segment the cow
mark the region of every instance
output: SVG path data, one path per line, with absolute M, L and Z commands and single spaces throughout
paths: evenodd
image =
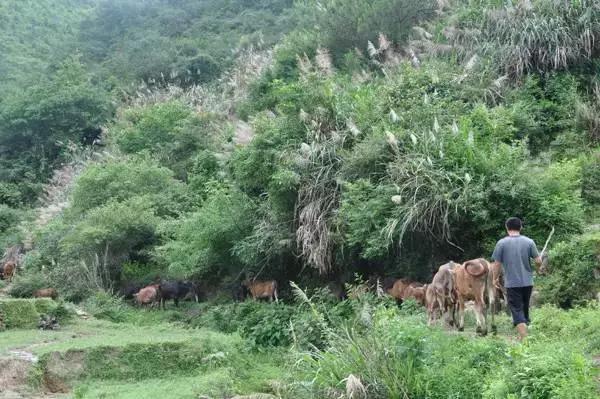
M 404 278 L 402 279 L 397 279 L 393 280 L 393 282 L 389 279 L 385 279 L 384 282 L 383 288 L 386 293 L 394 298 L 399 302 L 402 302 L 403 298 L 404 291 L 409 287 L 412 282 L 411 280 Z
M 494 263 L 489 264 L 490 268 L 488 275 L 488 280 L 487 284 L 489 304 L 492 314 L 496 314 L 500 311 L 501 307 L 501 299 L 507 300 L 506 290 L 504 286 L 504 273 L 501 264 Z
M 179 300 L 192 299 L 198 302 L 198 291 L 197 287 L 194 283 L 187 281 L 176 281 L 172 282 L 166 281 L 168 282 L 161 282 L 158 287 L 159 288 L 160 304 L 162 305 L 163 311 L 166 307 L 166 301 L 172 299 L 178 308 Z
M 2 275 L 3 273 L 3 279 L 9 282 L 11 282 L 15 274 L 16 268 L 16 263 L 13 261 L 8 261 L 4 263 L 3 268 Z
M 154 284 L 145 287 L 141 289 L 138 293 L 134 294 L 134 297 L 137 304 L 141 306 L 145 305 L 149 305 L 154 306 L 160 299 L 160 293 L 158 284 Z
M 448 322 L 451 325 L 455 323 L 455 305 L 456 303 L 454 270 L 457 264 L 451 261 L 439 267 L 432 280 L 431 284 L 428 285 L 426 292 L 426 300 L 428 315 L 428 324 L 430 325 L 435 321 L 437 312 L 440 312 L 441 316 L 447 313 L 452 317 Z
M 125 299 L 133 299 L 135 294 L 139 292 L 143 287 L 143 285 L 138 283 L 132 282 L 128 282 L 119 289 L 119 294 Z
M 344 284 L 338 281 L 330 281 L 327 286 L 328 289 L 333 297 L 341 301 L 347 299 L 348 297 Z
M 56 300 L 58 296 L 56 289 L 52 288 L 44 288 L 46 289 L 41 289 L 37 290 L 33 293 L 33 297 L 36 298 L 50 298 L 54 300 Z
M 414 299 L 418 303 L 425 306 L 426 293 L 426 286 L 420 283 L 416 282 L 412 282 L 405 288 L 401 294 L 402 301 L 409 299 Z
M 278 303 L 278 295 L 277 290 L 278 286 L 276 280 L 269 280 L 263 281 L 246 279 L 242 282 L 242 286 L 246 288 L 254 300 L 265 298 L 268 298 L 271 303 L 274 299 Z
M 235 303 L 236 302 L 241 302 L 245 300 L 248 294 L 248 292 L 247 288 L 239 283 L 229 287 L 231 292 L 232 297 Z
M 465 302 L 469 300 L 474 300 L 475 304 L 474 310 L 476 315 L 477 325 L 476 332 L 482 335 L 487 335 L 487 324 L 486 315 L 487 311 L 486 304 L 486 291 L 488 291 L 489 303 L 495 302 L 494 290 L 488 290 L 488 275 L 490 272 L 490 265 L 484 258 L 469 260 L 454 268 L 455 279 L 459 318 L 458 327 L 459 331 L 464 331 L 464 320 Z M 494 320 L 494 316 L 492 312 L 492 328 L 495 329 Z

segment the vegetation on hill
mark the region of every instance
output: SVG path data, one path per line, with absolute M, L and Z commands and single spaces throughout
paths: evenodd
M 175 322 L 240 334 L 250 351 L 293 346 L 297 377 L 278 393 L 292 397 L 341 397 L 346 383 L 354 382 L 372 397 L 591 398 L 597 393 L 589 355 L 598 354 L 597 306 L 591 303 L 599 292 L 600 224 L 600 7 L 597 1 L 524 0 L 520 1 L 337 0 L 167 1 L 56 0 L 37 10 L 33 1 L 0 8 L 12 23 L 0 25 L 1 50 L 7 52 L 0 65 L 0 89 L 0 245 L 26 244 L 27 252 L 9 292 L 23 298 L 46 286 L 56 287 L 63 299 L 80 301 L 98 317 L 134 324 Z M 329 282 L 392 276 L 427 281 L 442 262 L 489 256 L 508 216 L 522 217 L 526 233 L 541 247 L 553 227 L 549 275 L 535 277 L 541 302 L 573 310 L 568 312 L 549 306 L 537 311 L 532 340 L 520 348 L 494 337 L 477 342 L 423 326 L 422 310 L 410 302 L 400 309 L 355 287 L 353 299 L 334 304 L 321 289 L 309 295 L 288 285 L 290 279 L 313 289 Z M 208 297 L 217 297 L 246 277 L 279 280 L 285 304 L 221 304 L 164 313 L 134 311 L 112 295 L 123 283 L 186 278 L 202 283 Z M 102 387 L 91 386 L 109 370 L 103 362 L 76 391 L 81 398 L 116 391 L 125 383 L 116 376 Z M 231 387 L 231 376 L 241 373 L 229 359 L 216 368 L 227 393 L 248 391 Z M 190 350 L 193 370 L 216 371 L 202 363 L 205 352 L 182 345 L 176 351 Z M 155 381 L 148 371 L 131 370 L 132 376 Z M 191 374 L 172 372 L 185 382 Z M 567 326 L 585 331 L 580 337 Z

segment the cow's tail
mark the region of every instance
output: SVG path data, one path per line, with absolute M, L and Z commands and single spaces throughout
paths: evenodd
M 485 260 L 482 259 L 478 260 L 468 261 L 463 264 L 465 271 L 472 276 L 477 278 L 485 275 L 488 273 L 489 269 Z M 470 269 L 469 266 L 475 267 L 479 267 L 480 271 L 478 272 Z M 486 285 L 487 283 L 487 277 L 486 279 Z

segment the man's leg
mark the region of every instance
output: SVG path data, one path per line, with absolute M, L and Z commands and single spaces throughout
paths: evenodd
M 508 303 L 512 316 L 513 321 L 513 325 L 516 326 L 519 336 L 521 340 L 527 336 L 527 320 L 524 313 L 523 294 L 522 295 L 523 287 L 515 287 L 513 288 L 507 288 Z
M 524 315 L 526 319 L 527 324 L 529 324 L 531 320 L 530 319 L 529 311 L 530 305 L 530 300 L 532 292 L 533 287 L 531 286 L 527 286 L 529 287 L 523 287 L 523 303 Z

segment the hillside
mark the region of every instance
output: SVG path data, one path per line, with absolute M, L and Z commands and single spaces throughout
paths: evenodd
M 169 1 L 165 0 L 85 1 L 56 0 L 38 9 L 35 2 L 9 2 L 0 30 L 1 48 L 8 55 L 0 61 L 0 87 L 7 94 L 0 99 L 0 245 L 14 250 L 20 269 L 7 291 L 14 297 L 30 297 L 37 288 L 55 287 L 63 300 L 79 303 L 100 318 L 133 325 L 144 319 L 184 328 L 208 325 L 257 351 L 286 347 L 305 361 L 299 382 L 287 374 L 279 397 L 293 397 L 297 386 L 312 381 L 301 394 L 307 397 L 340 397 L 352 374 L 364 383 L 366 398 L 408 397 L 529 398 L 596 397 L 598 337 L 591 327 L 598 313 L 600 238 L 600 5 L 597 1 L 395 0 L 335 0 Z M 524 232 L 541 249 L 549 236 L 549 273 L 535 275 L 536 318 L 530 343 L 521 348 L 510 341 L 510 320 L 501 317 L 500 338 L 464 341 L 442 329 L 425 326 L 422 307 L 411 300 L 399 309 L 380 296 L 391 277 L 427 283 L 442 263 L 490 257 L 497 241 L 505 235 L 504 221 L 512 215 L 524 220 Z M 153 310 L 134 310 L 118 297 L 129 286 L 183 278 L 197 283 L 206 304 L 193 304 L 162 318 Z M 231 304 L 244 279 L 277 280 L 282 304 Z M 438 360 L 452 369 L 452 358 L 461 358 L 473 390 L 431 367 Z M 399 343 L 411 349 L 384 360 L 368 353 L 383 353 Z M 328 294 L 345 286 L 351 299 L 336 303 Z M 583 338 L 554 323 L 553 319 L 586 331 Z M 389 359 L 414 362 L 415 369 L 389 364 Z M 485 380 L 475 382 L 478 361 L 485 370 Z M 227 395 L 250 390 L 228 386 Z M 579 391 L 569 381 L 583 381 Z

